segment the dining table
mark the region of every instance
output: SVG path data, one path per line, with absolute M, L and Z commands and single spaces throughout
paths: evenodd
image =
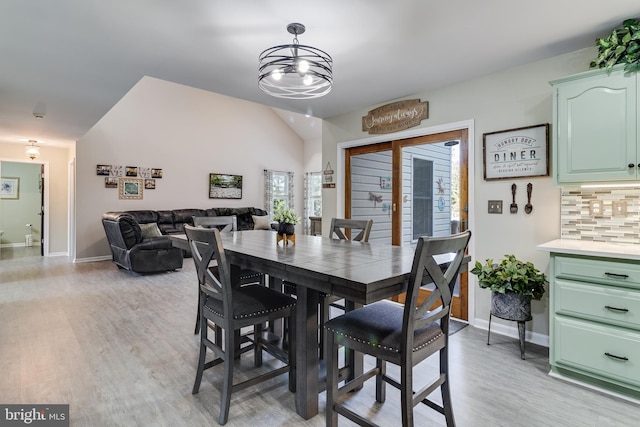
M 294 242 L 278 241 L 276 232 L 265 230 L 247 230 L 221 234 L 225 255 L 233 270 L 250 269 L 267 274 L 270 278 L 296 284 L 296 389 L 295 398 L 296 412 L 306 420 L 318 414 L 318 394 L 322 391 L 319 368 L 318 306 L 321 293 L 342 297 L 354 307 L 372 303 L 405 292 L 411 271 L 415 250 L 413 246 L 399 246 L 332 239 L 326 237 L 307 235 L 297 235 Z M 355 373 L 362 371 L 362 356 L 351 355 L 349 368 Z M 188 249 L 186 235 L 170 235 L 176 247 Z M 441 258 L 444 265 L 450 258 L 445 255 Z

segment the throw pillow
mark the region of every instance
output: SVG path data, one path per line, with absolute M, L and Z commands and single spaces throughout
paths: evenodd
M 145 224 L 139 224 L 141 230 L 141 234 L 143 239 L 162 236 L 162 235 L 158 227 L 157 223 L 147 223 Z
M 254 224 L 254 230 L 270 230 L 271 228 L 270 220 L 268 215 L 266 216 L 260 216 L 252 215 L 252 217 Z

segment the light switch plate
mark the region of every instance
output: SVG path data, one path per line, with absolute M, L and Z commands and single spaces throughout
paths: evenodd
M 613 201 L 612 204 L 612 213 L 614 217 L 625 217 L 627 213 L 627 208 L 626 201 L 622 200 L 618 201 Z
M 493 214 L 502 214 L 502 210 L 503 202 L 502 200 L 489 200 L 488 203 L 488 213 Z
M 589 204 L 589 211 L 591 216 L 596 216 L 594 217 L 602 216 L 603 214 L 603 202 L 600 200 L 591 200 Z

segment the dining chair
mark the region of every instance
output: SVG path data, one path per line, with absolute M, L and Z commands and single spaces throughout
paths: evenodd
M 359 219 L 352 219 L 332 218 L 329 230 L 329 237 L 335 239 L 368 242 L 370 236 L 373 223 L 372 219 L 363 220 Z M 322 325 L 329 319 L 330 311 L 330 306 L 343 311 L 347 311 L 346 302 L 343 304 L 338 303 L 342 298 L 324 294 L 320 294 L 319 322 L 321 330 L 319 341 L 320 341 L 320 359 L 324 359 L 324 355 L 326 351 L 326 335 L 322 329 Z
M 216 228 L 222 232 L 233 232 L 237 230 L 237 218 L 234 214 L 230 216 L 193 216 L 192 218 L 194 226 L 204 228 Z M 247 269 L 242 269 L 239 274 L 240 285 L 243 285 L 257 283 L 264 285 L 266 281 L 263 273 Z M 196 321 L 194 330 L 194 334 L 198 334 L 200 329 L 200 305 L 198 302 L 198 308 Z M 216 265 L 213 265 L 209 268 L 212 268 L 215 274 Z
M 448 330 L 453 288 L 472 232 L 467 231 L 458 234 L 442 237 L 420 237 L 417 244 L 404 305 L 387 300 L 380 301 L 346 313 L 330 320 L 324 325 L 328 333 L 326 426 L 336 426 L 339 414 L 360 425 L 376 425 L 345 406 L 346 394 L 361 387 L 369 378 L 376 377 L 376 402 L 384 403 L 386 395 L 385 388 L 386 382 L 399 389 L 403 427 L 410 427 L 414 425 L 413 409 L 417 404 L 422 403 L 444 415 L 448 427 L 455 426 L 449 387 L 448 358 Z M 376 366 L 338 388 L 338 345 L 342 345 L 376 358 Z M 439 351 L 439 374 L 435 380 L 418 391 L 413 391 L 413 366 Z M 433 281 L 435 289 L 422 303 L 418 304 L 418 293 L 423 282 Z M 386 374 L 386 361 L 400 366 L 400 379 L 395 379 Z M 448 264 L 440 265 L 434 257 L 453 253 L 453 258 Z M 441 405 L 427 398 L 439 386 L 442 400 Z M 439 301 L 441 306 L 430 310 Z
M 204 370 L 222 363 L 224 366 L 221 402 L 218 423 L 224 425 L 228 419 L 230 403 L 232 393 L 285 373 L 289 372 L 289 390 L 295 392 L 295 320 L 296 299 L 262 285 L 231 286 L 230 266 L 226 258 L 219 229 L 208 229 L 186 225 L 185 230 L 193 257 L 200 286 L 200 347 L 197 371 L 192 393 L 198 394 Z M 262 354 L 263 350 L 285 364 L 280 367 L 235 384 L 233 378 L 237 331 L 248 326 L 253 326 L 254 365 L 258 367 L 262 365 Z M 264 338 L 262 332 L 263 323 L 279 319 L 288 319 L 292 330 L 288 344 L 283 341 L 277 342 Z M 215 333 L 209 338 L 208 320 L 215 324 Z M 207 348 L 215 354 L 213 360 L 206 361 Z M 212 261 L 217 263 L 217 275 L 209 267 Z

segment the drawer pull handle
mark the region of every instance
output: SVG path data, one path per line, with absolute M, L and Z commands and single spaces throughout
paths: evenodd
M 603 307 L 609 310 L 620 312 L 625 312 L 625 313 L 629 311 L 628 309 L 624 308 L 620 308 L 614 307 L 607 305 Z
M 618 360 L 627 361 L 629 360 L 628 358 L 623 356 L 619 356 L 612 354 L 608 352 L 603 353 L 608 357 L 616 359 Z
M 607 276 L 611 276 L 617 278 L 623 278 L 625 279 L 629 277 L 628 275 L 624 274 L 619 274 L 615 273 L 605 272 L 604 274 Z

